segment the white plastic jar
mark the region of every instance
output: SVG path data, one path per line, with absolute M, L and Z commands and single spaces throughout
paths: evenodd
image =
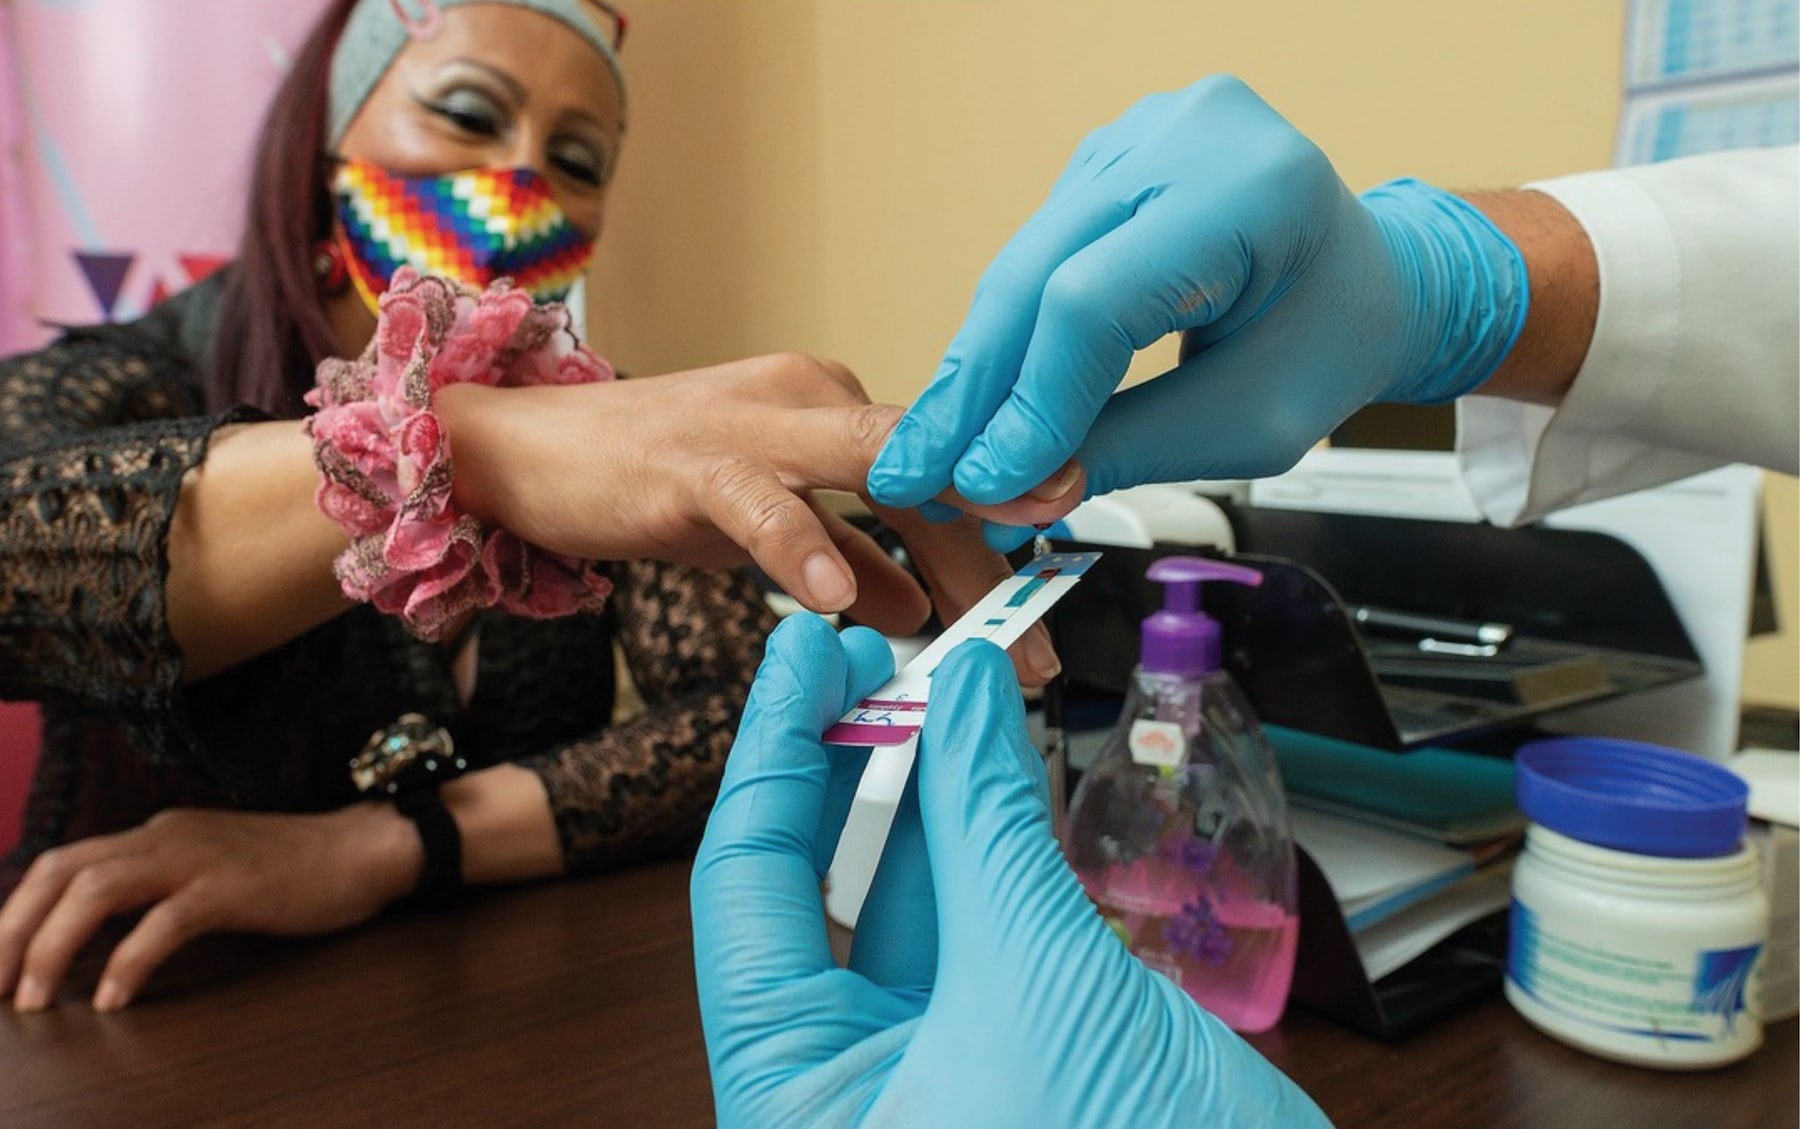
M 1691 755 L 1631 742 L 1574 738 L 1534 743 L 1518 754 L 1519 805 L 1533 822 L 1513 876 L 1513 900 L 1505 993 L 1527 1021 L 1566 1043 L 1605 1058 L 1667 1070 L 1721 1066 L 1751 1054 L 1761 1043 L 1760 978 L 1769 914 L 1756 855 L 1742 841 L 1747 790 L 1729 771 Z

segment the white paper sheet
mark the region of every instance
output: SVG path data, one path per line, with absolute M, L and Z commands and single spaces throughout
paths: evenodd
M 1294 807 L 1290 812 L 1295 839 L 1315 861 L 1329 884 L 1353 931 L 1373 924 L 1474 871 L 1473 855 L 1429 840 L 1350 819 Z
M 1373 981 L 1395 971 L 1462 927 L 1506 907 L 1510 900 L 1511 863 L 1494 863 L 1430 898 L 1351 936 L 1368 977 Z

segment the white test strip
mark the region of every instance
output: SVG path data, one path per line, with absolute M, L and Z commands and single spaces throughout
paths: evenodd
M 884 747 L 900 745 L 913 738 L 923 726 L 932 673 L 948 653 L 967 639 L 986 639 L 1005 649 L 1015 642 L 1057 602 L 1101 556 L 1100 552 L 1044 554 L 1036 557 L 988 593 L 881 688 L 857 704 L 823 734 L 824 744 Z

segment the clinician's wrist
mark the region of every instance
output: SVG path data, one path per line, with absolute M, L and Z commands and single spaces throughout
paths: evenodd
M 1360 199 L 1373 215 L 1392 254 L 1410 316 L 1403 358 L 1393 382 L 1380 399 L 1419 404 L 1445 403 L 1480 388 L 1498 370 L 1513 349 L 1527 321 L 1532 293 L 1526 261 L 1517 243 L 1471 202 L 1420 181 L 1402 178 L 1363 192 Z
M 1591 239 L 1579 220 L 1550 194 L 1531 190 L 1464 193 L 1468 202 L 1480 210 L 1519 247 L 1525 261 L 1531 295 L 1528 316 L 1513 348 L 1479 391 L 1485 394 L 1551 406 L 1559 405 L 1585 361 L 1593 337 L 1600 301 L 1600 281 L 1597 257 Z

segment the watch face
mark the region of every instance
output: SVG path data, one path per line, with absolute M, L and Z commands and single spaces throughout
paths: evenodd
M 366 795 L 395 794 L 405 789 L 451 778 L 467 768 L 467 762 L 455 753 L 454 742 L 449 732 L 418 713 L 403 714 L 394 724 L 375 732 L 349 766 L 352 781 L 359 793 Z

